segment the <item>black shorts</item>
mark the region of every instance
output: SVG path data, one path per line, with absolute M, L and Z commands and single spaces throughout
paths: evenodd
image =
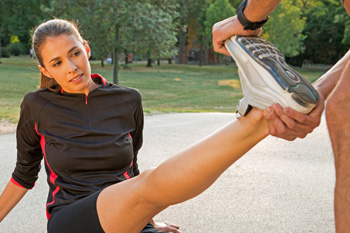
M 85 198 L 75 202 L 58 210 L 53 212 L 48 222 L 47 229 L 48 233 L 104 233 L 98 218 L 96 204 L 97 198 L 101 191 L 98 191 Z M 155 229 L 152 224 L 148 223 L 145 227 L 140 233 L 160 233 L 162 232 Z

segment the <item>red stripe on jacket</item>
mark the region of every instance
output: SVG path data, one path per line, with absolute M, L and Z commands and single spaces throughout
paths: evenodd
M 40 143 L 45 160 L 46 164 L 48 167 L 50 171 L 50 179 L 49 179 L 52 184 L 55 185 L 55 181 L 57 177 L 58 176 L 54 173 L 49 164 L 46 156 L 45 145 L 46 144 L 44 136 L 38 133 L 37 126 L 37 124 L 35 124 L 35 128 L 36 132 L 40 137 Z M 48 203 L 47 203 L 46 207 L 47 207 L 52 204 L 53 204 L 55 200 L 55 196 L 58 191 L 59 191 L 60 187 L 58 185 L 52 194 L 52 202 Z M 46 211 L 47 216 L 48 220 L 50 218 L 50 214 Z
M 127 179 L 131 179 L 130 178 L 128 171 L 128 169 L 124 174 L 124 175 Z M 134 154 L 132 160 L 132 161 L 129 168 L 131 168 L 133 164 L 134 156 Z M 132 137 L 130 133 L 128 134 L 131 139 L 132 139 Z

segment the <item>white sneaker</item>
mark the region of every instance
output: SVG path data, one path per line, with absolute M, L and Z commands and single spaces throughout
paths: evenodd
M 283 107 L 290 107 L 299 112 L 308 113 L 317 105 L 319 97 L 317 92 L 307 80 L 287 65 L 283 56 L 277 48 L 272 44 L 259 37 L 250 37 L 234 36 L 225 42 L 225 46 L 235 60 L 238 70 L 244 97 L 240 102 L 237 111 L 240 115 L 244 116 L 248 113 L 252 106 L 263 110 L 271 106 L 275 103 L 279 104 Z

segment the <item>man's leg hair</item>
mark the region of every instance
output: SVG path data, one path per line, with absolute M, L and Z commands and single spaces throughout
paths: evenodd
M 350 94 L 349 90 L 350 84 L 350 79 L 349 75 L 350 69 L 350 62 L 348 62 L 335 88 L 328 99 L 326 106 L 326 112 L 327 124 L 335 158 L 336 180 L 335 195 L 334 199 L 335 217 L 336 232 L 341 233 L 349 231 L 350 227 L 350 122 L 347 118 L 350 114 Z

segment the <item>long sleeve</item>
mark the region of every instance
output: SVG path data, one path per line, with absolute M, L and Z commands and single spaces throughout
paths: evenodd
M 33 187 L 38 177 L 38 174 L 40 170 L 40 163 L 43 157 L 42 151 L 40 145 L 40 138 L 36 132 L 35 128 L 35 124 L 32 118 L 31 110 L 28 103 L 34 101 L 27 95 L 23 101 L 21 105 L 21 110 L 20 119 L 17 128 L 16 136 L 17 140 L 17 159 L 16 166 L 12 175 L 11 181 L 15 184 L 23 187 L 29 189 Z

